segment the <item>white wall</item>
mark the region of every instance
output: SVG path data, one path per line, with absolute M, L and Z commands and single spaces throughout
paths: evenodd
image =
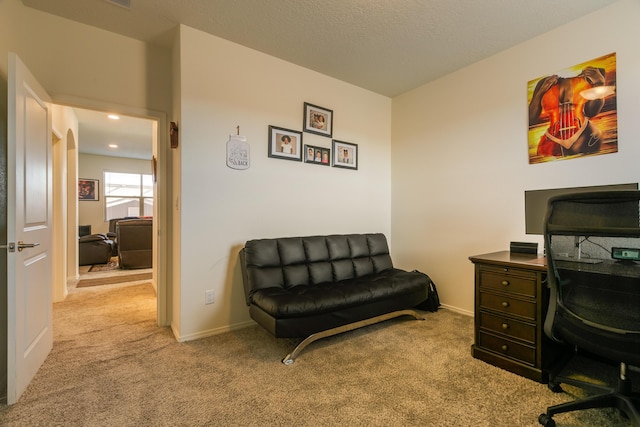
M 640 38 L 640 3 L 635 0 L 623 0 L 606 8 L 430 83 L 393 99 L 392 130 L 392 229 L 395 262 L 401 267 L 422 269 L 436 281 L 442 303 L 470 313 L 474 310 L 473 269 L 468 256 L 508 249 L 510 241 L 537 241 L 542 252 L 542 237 L 524 234 L 524 190 L 634 182 L 640 181 L 640 122 L 637 115 L 640 110 L 640 54 L 636 43 Z M 619 153 L 529 165 L 527 154 L 527 131 L 528 127 L 527 82 L 612 52 L 617 52 L 617 93 Z
M 175 335 L 179 336 L 178 332 L 181 328 L 180 316 L 181 310 L 180 284 L 181 264 L 180 229 L 181 225 L 180 204 L 181 170 L 181 133 L 179 129 L 178 136 L 178 148 L 172 148 L 170 175 L 171 173 L 171 191 L 172 199 L 169 204 L 171 208 L 171 224 L 170 235 L 168 239 L 172 252 L 173 266 L 170 273 L 173 292 L 167 294 L 169 298 L 167 302 L 170 323 Z M 173 81 L 172 90 L 173 108 L 171 113 L 172 121 L 177 124 L 178 128 L 182 127 L 181 114 L 181 98 L 180 46 L 180 31 L 178 30 L 175 35 L 172 50 L 172 71 Z
M 387 98 L 187 27 L 180 27 L 180 109 L 181 123 L 180 160 L 181 191 L 176 195 L 181 211 L 181 260 L 179 316 L 181 339 L 188 339 L 243 324 L 249 320 L 237 258 L 239 250 L 246 240 L 257 238 L 337 233 L 381 232 L 390 235 L 390 164 L 391 100 Z M 333 138 L 359 145 L 359 169 L 355 171 L 271 158 L 267 157 L 268 125 L 302 131 L 304 101 L 334 110 Z M 251 168 L 245 171 L 233 170 L 226 166 L 226 142 L 237 126 L 248 139 L 251 151 Z M 331 138 L 303 133 L 303 143 L 331 148 Z M 205 289 L 214 289 L 216 301 L 214 305 L 204 305 Z
M 78 159 L 78 168 L 79 174 L 78 178 L 83 179 L 95 179 L 99 180 L 99 201 L 78 201 L 78 224 L 87 225 L 92 225 L 92 233 L 108 233 L 109 222 L 105 220 L 104 174 L 106 172 L 134 173 L 143 174 L 152 174 L 151 161 L 137 159 L 85 154 L 79 154 Z
M 106 104 L 124 105 L 161 111 L 171 111 L 171 60 L 169 50 L 42 12 L 23 6 L 19 0 L 2 0 L 0 4 L 0 74 L 6 75 L 8 50 L 17 53 L 55 101 L 76 97 L 83 99 L 96 100 Z
M 52 217 L 53 227 L 53 259 L 52 265 L 53 302 L 63 301 L 67 294 L 66 280 L 76 277 L 78 273 L 76 239 L 77 241 L 77 232 L 69 233 L 69 224 L 75 231 L 77 222 L 76 205 L 68 200 L 69 181 L 76 182 L 76 162 L 69 162 L 70 154 L 75 154 L 75 135 L 77 135 L 78 123 L 72 108 L 52 105 L 52 131 L 54 135 L 53 152 L 53 213 Z M 74 191 L 70 198 L 75 199 L 76 195 Z M 75 264 L 69 263 L 70 258 Z

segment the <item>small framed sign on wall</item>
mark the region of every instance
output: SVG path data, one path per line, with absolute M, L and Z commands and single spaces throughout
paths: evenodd
M 99 201 L 99 180 L 95 179 L 82 179 L 82 178 L 78 180 L 78 199 L 81 201 Z

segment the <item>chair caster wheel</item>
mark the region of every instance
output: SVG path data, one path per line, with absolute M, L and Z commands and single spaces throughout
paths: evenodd
M 559 383 L 555 383 L 549 382 L 547 385 L 550 390 L 555 393 L 560 393 L 564 391 Z
M 546 414 L 544 413 L 539 415 L 538 420 L 539 424 L 540 424 L 545 427 L 555 427 L 556 425 L 555 421 L 550 417 Z

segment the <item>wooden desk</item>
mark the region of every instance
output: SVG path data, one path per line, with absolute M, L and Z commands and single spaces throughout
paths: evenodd
M 475 264 L 475 342 L 472 346 L 473 357 L 528 378 L 544 383 L 548 382 L 548 368 L 557 355 L 560 348 L 544 334 L 543 327 L 549 300 L 549 292 L 546 284 L 547 268 L 545 259 L 542 255 L 514 253 L 503 251 L 475 256 L 468 258 Z

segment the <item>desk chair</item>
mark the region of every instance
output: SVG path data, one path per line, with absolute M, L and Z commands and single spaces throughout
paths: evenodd
M 570 384 L 584 389 L 591 393 L 604 393 L 547 408 L 547 412 L 540 415 L 537 421 L 545 427 L 555 427 L 554 415 L 561 413 L 592 408 L 615 407 L 635 425 L 640 426 L 640 393 L 633 393 L 628 366 L 640 366 L 640 260 L 640 191 L 611 191 L 557 196 L 549 201 L 545 225 L 545 246 L 548 268 L 548 282 L 550 289 L 550 302 L 543 330 L 552 339 L 573 348 L 575 355 L 585 355 L 619 366 L 619 378 L 614 386 L 608 387 L 564 376 L 562 371 L 551 370 L 549 388 L 561 392 L 560 383 Z M 570 360 L 563 368 L 572 364 Z

